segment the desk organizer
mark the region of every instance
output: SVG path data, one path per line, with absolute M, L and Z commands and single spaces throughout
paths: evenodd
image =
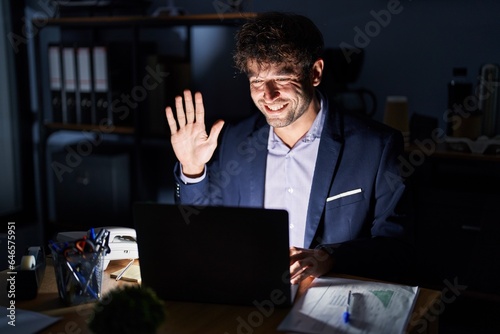
M 100 300 L 101 295 L 103 268 L 103 253 L 91 253 L 80 255 L 72 255 L 67 257 L 52 250 L 55 273 L 59 295 L 64 302 L 69 305 L 73 305 L 96 301 Z
M 51 242 L 49 246 L 52 254 L 57 285 L 60 298 L 68 305 L 74 305 L 101 300 L 101 294 L 103 271 L 104 257 L 109 251 L 109 231 L 102 229 L 97 237 L 93 236 L 88 238 L 85 236 L 81 239 L 70 242 L 61 242 L 59 243 Z

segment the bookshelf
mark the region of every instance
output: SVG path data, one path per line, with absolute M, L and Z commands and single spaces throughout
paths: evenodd
M 214 61 L 217 47 L 230 56 L 230 51 L 223 49 L 233 45 L 233 38 L 228 38 L 246 18 L 256 15 L 253 13 L 227 13 L 179 16 L 119 16 L 63 17 L 33 22 L 39 29 L 34 41 L 36 58 L 35 67 L 37 82 L 37 123 L 39 135 L 38 152 L 40 218 L 47 238 L 62 230 L 78 230 L 100 225 L 133 226 L 131 208 L 133 201 L 165 201 L 169 191 L 171 169 L 175 160 L 168 139 L 168 130 L 163 111 L 184 88 L 200 89 L 212 86 L 210 91 L 203 91 L 208 104 L 220 103 L 219 92 L 221 87 L 229 97 L 240 101 L 247 98 L 247 90 L 241 91 L 241 85 L 234 84 L 234 70 L 229 62 L 221 73 L 222 87 L 211 84 L 202 85 L 203 75 L 198 64 L 203 58 L 203 52 L 210 51 L 206 57 Z M 98 47 L 107 51 L 106 58 L 108 85 L 101 92 L 97 89 L 102 72 L 96 70 L 98 62 L 93 53 Z M 67 85 L 67 68 L 64 63 L 67 50 L 74 58 L 74 72 L 75 94 Z M 53 60 L 49 54 L 49 49 L 54 47 L 59 56 L 60 86 L 54 85 Z M 86 49 L 89 68 L 82 70 L 79 66 L 84 63 L 78 57 L 81 48 Z M 221 34 L 221 40 L 211 46 L 203 33 L 205 28 L 213 38 Z M 250 100 L 246 110 L 244 106 L 234 118 L 246 116 L 251 105 Z M 67 211 L 69 206 L 75 213 L 74 219 L 60 213 Z M 90 103 L 86 110 L 82 104 L 84 93 Z M 122 171 L 113 170 L 124 164 L 128 165 Z M 85 85 L 83 78 L 90 82 L 86 90 L 81 89 Z M 208 43 L 201 47 L 196 44 L 201 40 Z M 75 99 L 69 105 L 68 95 Z M 131 196 L 122 196 L 127 191 Z M 60 118 L 55 112 L 62 112 Z M 119 218 L 110 221 L 114 215 Z M 54 97 L 59 97 L 59 105 Z

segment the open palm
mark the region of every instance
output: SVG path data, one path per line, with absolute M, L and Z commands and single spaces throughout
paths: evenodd
M 185 175 L 192 176 L 202 175 L 205 164 L 210 160 L 217 146 L 217 139 L 222 129 L 224 123 L 221 119 L 213 125 L 209 135 L 207 134 L 204 120 L 205 114 L 202 95 L 198 91 L 194 96 L 194 104 L 191 91 L 185 89 L 184 94 L 184 99 L 180 96 L 175 97 L 176 120 L 171 107 L 166 107 L 166 116 L 171 133 L 171 143 L 175 154 L 182 166 L 182 170 Z

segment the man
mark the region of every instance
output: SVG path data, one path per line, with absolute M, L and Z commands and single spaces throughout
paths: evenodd
M 411 226 L 402 205 L 405 198 L 405 184 L 399 176 L 398 157 L 404 145 L 401 134 L 381 124 L 344 114 L 322 95 L 318 89 L 325 64 L 321 56 L 323 48 L 323 35 L 308 18 L 296 14 L 264 13 L 245 23 L 237 34 L 236 51 L 234 57 L 237 68 L 248 76 L 251 96 L 255 105 L 261 111 L 234 125 L 227 125 L 219 143 L 218 139 L 224 125 L 222 120 L 215 122 L 209 134 L 205 131 L 203 98 L 200 92 L 193 94 L 187 90 L 175 100 L 176 114 L 170 107 L 166 107 L 166 115 L 171 132 L 171 143 L 179 162 L 176 166 L 175 175 L 177 184 L 176 199 L 178 203 L 200 205 L 248 206 L 285 209 L 289 212 L 290 232 L 291 282 L 296 283 L 309 276 L 320 276 L 331 271 L 389 279 L 398 279 L 395 275 L 406 270 L 411 252 L 409 237 Z

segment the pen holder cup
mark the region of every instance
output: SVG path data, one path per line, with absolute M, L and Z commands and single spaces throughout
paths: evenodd
M 74 305 L 97 301 L 101 299 L 102 278 L 103 274 L 104 252 L 86 253 L 75 255 L 66 256 L 51 249 L 54 263 L 54 267 L 58 290 L 60 298 L 68 305 Z

